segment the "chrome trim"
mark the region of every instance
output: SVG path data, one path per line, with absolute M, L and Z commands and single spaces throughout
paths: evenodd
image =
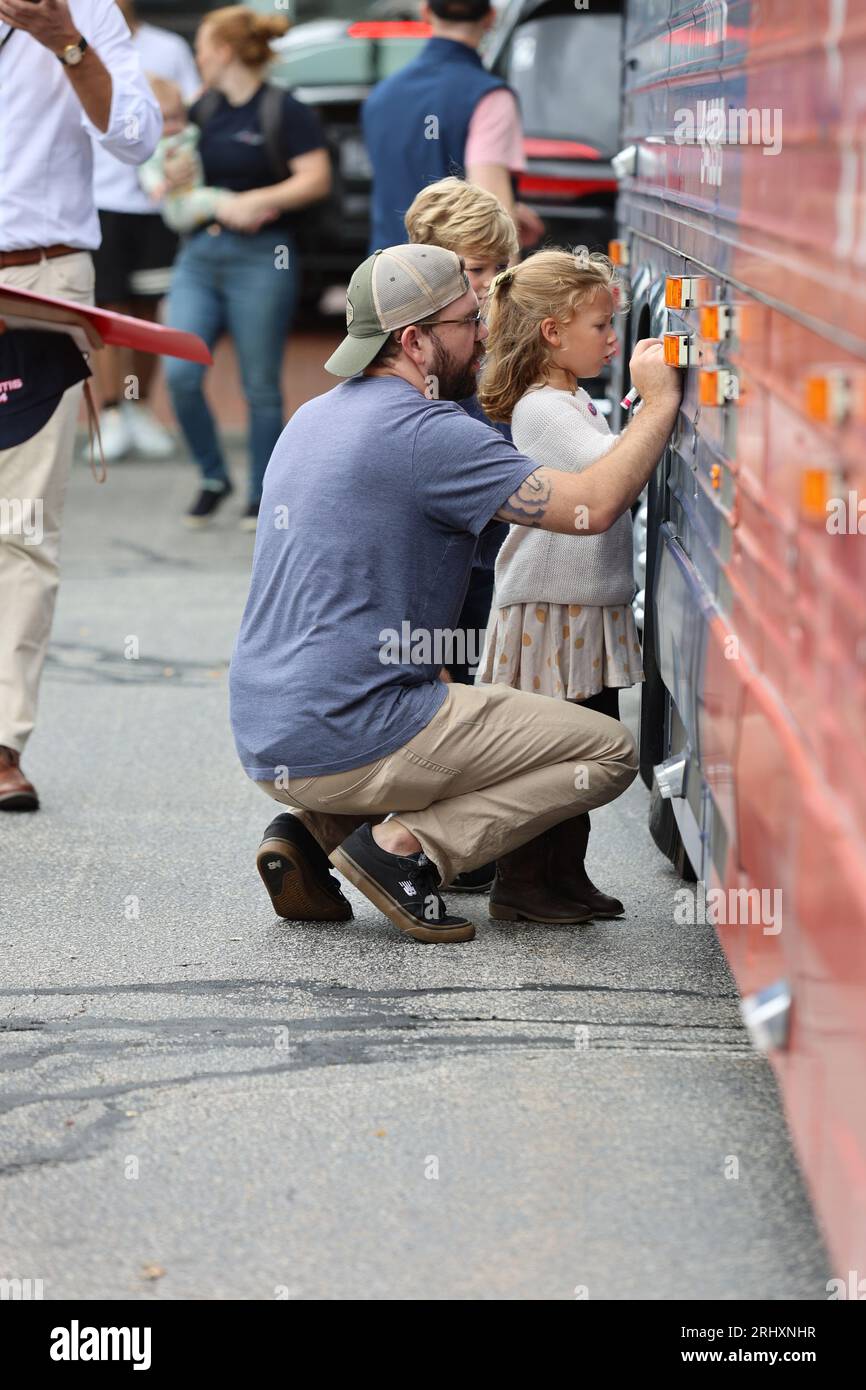
M 523 195 L 530 205 L 535 209 L 545 218 L 551 220 L 558 218 L 581 222 L 606 220 L 610 217 L 608 210 L 589 203 L 574 202 L 566 204 L 548 204 L 543 201 L 544 195 L 537 195 L 530 192 Z
M 337 85 L 321 86 L 299 86 L 292 89 L 292 95 L 304 104 L 339 103 L 365 100 L 372 90 L 370 85 L 348 85 L 342 86 Z
M 663 799 L 682 798 L 685 793 L 685 783 L 688 764 L 688 757 L 686 753 L 682 752 L 670 757 L 654 767 L 653 772 L 660 795 Z
M 611 158 L 611 164 L 617 179 L 622 179 L 635 176 L 637 169 L 637 159 L 638 151 L 636 145 L 632 144 L 627 146 Z
M 788 1047 L 792 998 L 788 981 L 781 979 L 757 992 L 743 998 L 739 1004 L 744 1022 L 754 1046 L 762 1052 Z
M 678 829 L 689 861 L 698 879 L 705 881 L 705 844 L 700 826 L 686 797 L 672 799 L 671 803 Z

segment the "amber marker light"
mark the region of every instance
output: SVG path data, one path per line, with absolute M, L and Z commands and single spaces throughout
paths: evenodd
M 830 475 L 827 470 L 817 469 L 803 471 L 801 482 L 801 510 L 803 514 L 813 520 L 825 520 L 827 512 L 827 502 L 830 496 L 829 479 Z
M 809 419 L 822 424 L 841 425 L 848 416 L 852 396 L 850 379 L 842 369 L 829 368 L 812 374 L 805 379 L 805 411 Z
M 699 373 L 699 401 L 702 406 L 720 406 L 739 399 L 739 382 L 733 372 L 725 368 L 705 368 Z
M 663 339 L 664 362 L 668 365 L 679 367 L 685 367 L 689 365 L 691 358 L 690 335 L 677 333 L 665 333 Z
M 701 306 L 699 313 L 700 334 L 706 341 L 717 342 L 722 341 L 730 335 L 733 327 L 733 312 L 730 307 L 722 303 L 716 302 Z
M 667 276 L 665 284 L 665 303 L 667 308 L 683 309 L 695 306 L 697 301 L 697 280 L 691 277 L 679 276 Z

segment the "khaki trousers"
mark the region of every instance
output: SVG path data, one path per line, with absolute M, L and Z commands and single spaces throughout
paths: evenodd
M 22 752 L 34 724 L 39 685 L 50 635 L 59 578 L 60 534 L 66 487 L 73 451 L 82 387 L 81 383 L 65 392 L 50 420 L 35 436 L 20 445 L 0 451 L 0 744 Z M 28 265 L 0 269 L 1 284 L 89 304 L 93 303 L 94 271 L 90 253 L 81 252 Z M 20 514 L 20 503 L 34 516 L 34 508 L 41 503 L 41 539 L 36 542 L 8 519 Z
M 445 702 L 429 724 L 405 746 L 383 758 L 347 772 L 275 782 L 257 783 L 269 796 L 298 810 L 298 817 L 328 854 L 359 824 L 378 821 L 389 813 L 416 836 L 446 884 L 457 874 L 493 860 L 530 841 L 554 825 L 615 799 L 635 778 L 638 762 L 634 739 L 620 721 L 563 700 L 514 689 L 506 685 L 472 686 L 449 684 Z

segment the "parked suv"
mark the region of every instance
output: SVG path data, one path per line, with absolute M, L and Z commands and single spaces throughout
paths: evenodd
M 525 172 L 518 177 L 515 197 L 535 210 L 544 223 L 545 232 L 536 247 L 585 245 L 591 250 L 606 251 L 614 235 L 617 181 L 610 161 L 619 148 L 622 23 L 622 0 L 590 0 L 589 9 L 576 10 L 574 0 L 513 0 L 501 17 L 487 55 L 487 65 L 510 84 L 520 101 L 524 132 Z M 609 370 L 583 384 L 606 415 L 612 413 L 608 393 Z
M 542 244 L 586 244 L 590 250 L 607 250 L 609 240 L 615 236 L 616 178 L 610 161 L 619 148 L 622 17 L 622 0 L 591 0 L 588 9 L 575 9 L 574 0 L 516 0 L 506 8 L 494 33 L 486 64 L 513 87 L 521 104 L 527 170 L 518 180 L 517 198 L 532 207 L 544 221 L 546 232 Z

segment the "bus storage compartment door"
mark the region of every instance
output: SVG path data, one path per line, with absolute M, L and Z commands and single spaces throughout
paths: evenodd
M 669 522 L 660 526 L 654 582 L 654 628 L 656 660 L 664 684 L 672 698 L 685 728 L 688 746 L 700 761 L 698 696 L 702 686 L 707 626 L 713 614 L 712 601 L 691 562 L 679 543 Z
M 735 769 L 739 878 L 740 910 L 726 928 L 738 936 L 738 950 L 729 951 L 742 995 L 759 992 L 783 978 L 789 982 L 796 1009 L 801 963 L 801 942 L 796 916 L 799 868 L 804 841 L 811 833 L 806 806 L 811 775 L 796 732 L 772 687 L 760 675 L 751 675 L 745 685 Z
M 715 867 L 721 881 L 727 883 L 729 871 L 737 870 L 737 833 L 735 768 L 745 686 L 752 668 L 737 636 L 720 613 L 715 612 L 708 625 L 702 687 L 699 694 L 700 743 L 703 775 L 712 792 L 715 813 L 724 821 L 724 862 L 716 862 Z

